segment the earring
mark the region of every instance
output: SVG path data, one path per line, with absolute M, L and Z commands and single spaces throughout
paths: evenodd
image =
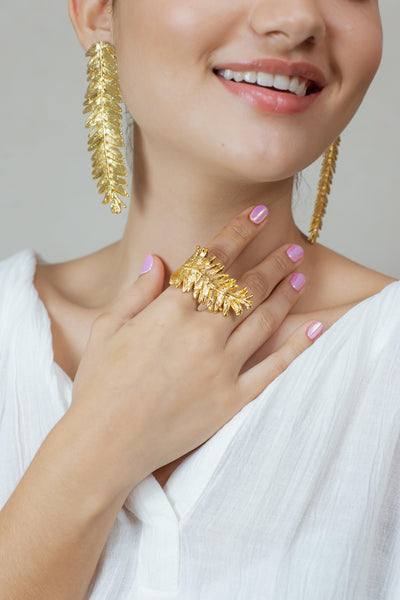
M 88 147 L 89 152 L 93 151 L 92 160 L 92 175 L 94 180 L 100 178 L 97 184 L 100 194 L 105 194 L 103 204 L 110 203 L 112 214 L 119 214 L 126 205 L 118 196 L 129 197 L 128 192 L 123 188 L 128 186 L 125 180 L 127 173 L 123 155 L 118 147 L 124 147 L 124 143 L 121 125 L 122 117 L 122 110 L 119 105 L 122 101 L 119 85 L 115 49 L 112 45 L 98 40 L 87 51 L 85 56 L 90 58 L 87 67 L 87 79 L 90 83 L 86 92 L 83 113 L 92 113 L 86 120 L 85 128 L 94 128 L 89 132 Z
M 309 231 L 308 241 L 312 244 L 316 243 L 322 224 L 322 219 L 325 214 L 334 172 L 335 172 L 338 153 L 338 149 L 341 139 L 340 141 L 340 135 L 331 146 L 325 151 L 322 164 L 318 186 L 318 190 L 312 219 Z

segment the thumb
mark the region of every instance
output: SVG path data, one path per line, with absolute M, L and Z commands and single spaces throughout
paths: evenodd
M 108 312 L 113 314 L 118 320 L 121 326 L 123 324 L 140 312 L 157 297 L 158 297 L 163 290 L 163 286 L 165 274 L 165 269 L 163 261 L 157 256 L 153 255 L 148 255 L 145 260 L 142 267 L 142 271 L 135 282 L 127 287 L 120 295 L 111 306 Z

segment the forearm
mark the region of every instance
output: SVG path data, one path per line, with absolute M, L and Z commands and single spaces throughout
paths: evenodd
M 104 460 L 107 455 L 97 432 L 87 430 L 83 436 L 77 423 L 66 415 L 48 435 L 18 485 L 0 513 L 0 598 L 11 600 L 77 600 L 83 599 L 114 521 L 120 510 L 129 491 L 113 485 L 111 465 Z

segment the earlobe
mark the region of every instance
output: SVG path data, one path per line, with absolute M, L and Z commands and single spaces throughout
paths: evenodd
M 112 25 L 112 0 L 68 0 L 68 9 L 71 21 L 80 42 L 85 51 L 96 41 L 104 41 L 113 44 Z

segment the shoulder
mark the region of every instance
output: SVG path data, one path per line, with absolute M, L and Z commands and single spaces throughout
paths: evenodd
M 318 245 L 315 274 L 318 284 L 314 286 L 315 308 L 320 309 L 342 309 L 350 308 L 368 298 L 374 296 L 392 283 L 398 281 L 395 277 L 382 273 L 358 263 L 322 245 Z
M 271 340 L 269 346 L 269 351 L 273 351 L 286 341 L 296 328 L 308 320 L 320 320 L 324 325 L 324 329 L 328 330 L 337 322 L 348 324 L 352 328 L 362 329 L 365 338 L 374 339 L 380 338 L 382 344 L 385 340 L 400 338 L 400 281 L 393 277 L 379 272 L 359 264 L 322 245 L 316 244 L 313 265 L 305 292 Z M 336 327 L 334 331 L 338 332 L 340 328 Z M 328 339 L 333 340 L 332 334 Z M 345 330 L 341 327 L 341 334 Z
M 364 266 L 327 248 L 323 247 L 325 263 L 321 277 L 325 281 L 331 302 L 330 306 L 326 298 L 327 308 L 319 313 L 329 329 L 338 320 L 342 326 L 334 329 L 340 334 L 350 335 L 350 331 L 345 333 L 346 327 L 357 331 L 353 339 L 357 339 L 358 352 L 364 355 L 368 354 L 376 360 L 383 358 L 387 359 L 388 353 L 392 351 L 400 359 L 400 281 L 394 277 Z

